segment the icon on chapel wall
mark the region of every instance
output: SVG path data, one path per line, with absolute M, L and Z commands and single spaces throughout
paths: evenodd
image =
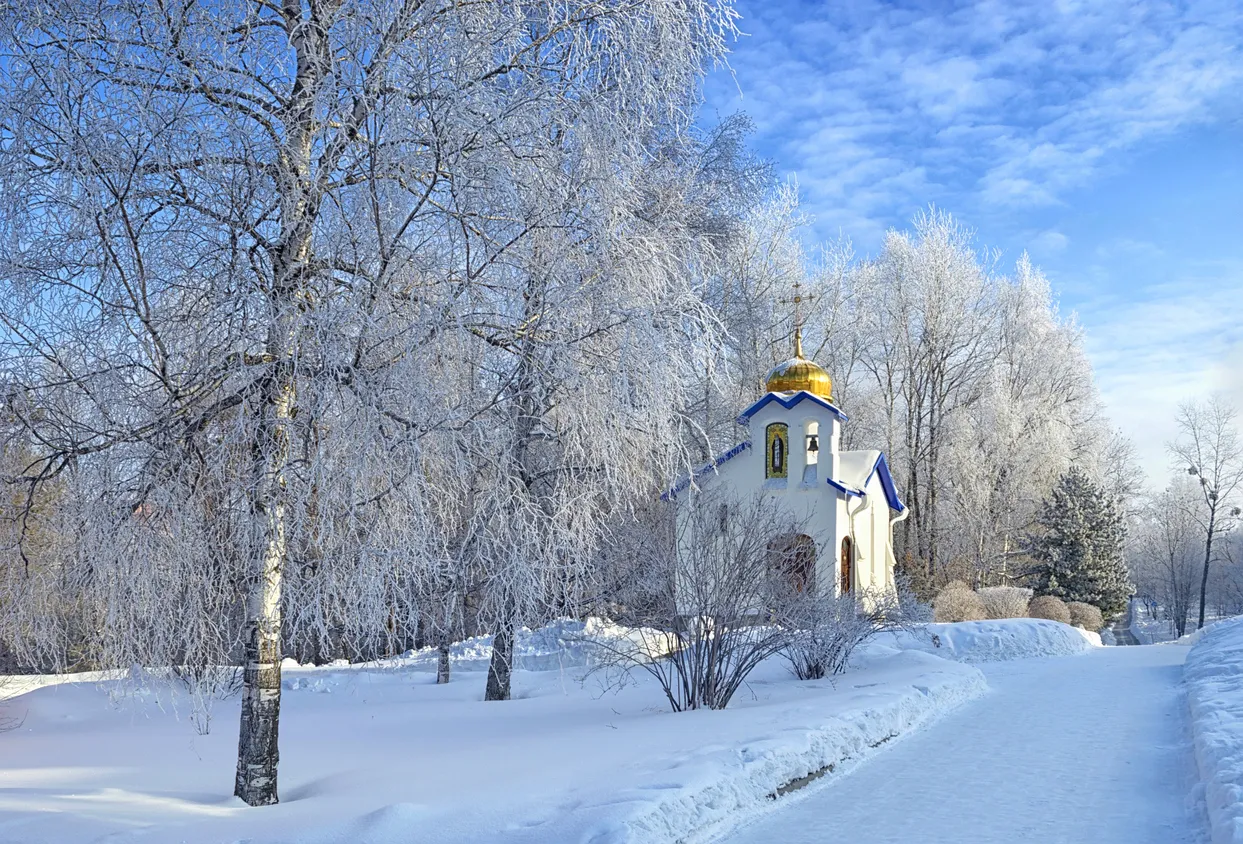
M 770 423 L 766 429 L 766 478 L 787 478 L 788 427 L 785 423 Z

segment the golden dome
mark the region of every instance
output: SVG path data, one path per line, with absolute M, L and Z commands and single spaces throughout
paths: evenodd
M 832 402 L 832 382 L 828 372 L 814 362 L 803 357 L 801 345 L 801 330 L 795 330 L 795 357 L 777 364 L 768 374 L 765 385 L 767 392 L 783 392 L 806 391 Z

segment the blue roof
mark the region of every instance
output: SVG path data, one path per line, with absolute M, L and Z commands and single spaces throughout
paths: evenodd
M 718 467 L 732 459 L 745 450 L 751 447 L 751 441 L 744 441 L 718 456 L 712 461 L 703 465 L 688 475 L 684 475 L 670 488 L 661 494 L 661 500 L 669 500 L 675 498 L 677 494 L 688 488 L 692 481 L 709 472 L 715 472 Z
M 861 490 L 857 490 L 831 478 L 826 480 L 830 486 L 849 496 L 861 497 L 865 497 L 865 492 Z
M 843 422 L 848 420 L 847 416 L 838 408 L 826 400 L 808 391 L 798 391 L 788 396 L 782 393 L 770 392 L 741 413 L 737 419 L 738 424 L 746 424 L 753 415 L 770 403 L 775 401 L 788 410 L 804 400 L 809 400 L 832 412 Z
M 890 507 L 899 512 L 906 509 L 900 498 L 893 478 L 890 471 L 884 454 L 882 452 L 872 473 L 878 475 Z
M 880 481 L 889 507 L 899 513 L 906 509 L 900 498 L 883 452 L 880 452 L 878 457 L 863 485 L 863 489 L 855 489 L 833 479 L 826 479 L 829 485 L 847 495 L 858 497 L 864 497 L 866 488 L 873 477 L 878 477 Z

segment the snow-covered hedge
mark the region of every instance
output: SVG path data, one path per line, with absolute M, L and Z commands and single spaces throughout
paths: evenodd
M 1054 620 L 1028 619 L 1003 619 L 942 624 L 929 624 L 898 637 L 900 647 L 923 650 L 947 658 L 965 662 L 984 662 L 1048 656 L 1081 654 L 1100 644 L 1100 638 Z
M 1196 760 L 1204 786 L 1213 844 L 1243 844 L 1243 618 L 1235 618 L 1206 628 L 1195 637 L 1184 667 Z

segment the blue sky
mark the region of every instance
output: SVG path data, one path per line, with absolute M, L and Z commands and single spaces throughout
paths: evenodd
M 1064 310 L 1077 313 L 1110 417 L 1133 439 L 1153 483 L 1165 481 L 1164 442 L 1174 435 L 1172 416 L 1179 402 L 1224 389 L 1243 407 L 1243 0 L 980 0 L 961 2 L 738 0 L 743 36 L 733 47 L 729 69 L 712 73 L 706 86 L 707 114 L 744 111 L 756 121 L 755 147 L 799 184 L 805 209 L 815 217 L 809 240 L 850 237 L 859 253 L 875 252 L 886 228 L 901 227 L 929 203 L 952 212 L 977 231 L 980 244 L 1001 250 L 1006 265 L 1026 250 L 1050 278 Z

